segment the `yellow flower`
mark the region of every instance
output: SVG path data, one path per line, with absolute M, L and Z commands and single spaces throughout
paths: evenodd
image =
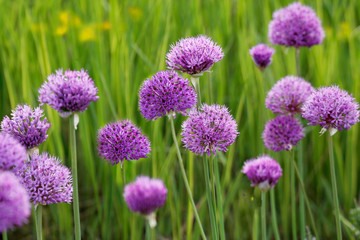
M 84 42 L 93 41 L 97 39 L 96 36 L 95 30 L 94 27 L 90 26 L 86 26 L 88 27 L 85 27 L 80 31 L 79 36 L 79 40 L 80 42 Z
M 68 31 L 68 27 L 64 25 L 57 27 L 54 33 L 54 34 L 58 36 L 62 36 L 66 34 Z
M 104 31 L 109 30 L 111 27 L 111 23 L 107 21 L 105 21 L 100 24 L 100 29 Z
M 60 22 L 64 25 L 68 25 L 69 23 L 69 21 L 70 15 L 68 11 L 61 11 L 59 14 L 59 18 Z
M 338 35 L 339 39 L 345 40 L 350 38 L 352 30 L 350 24 L 347 22 L 342 22 L 340 25 L 340 30 L 338 31 Z
M 143 16 L 143 12 L 140 8 L 136 7 L 129 7 L 128 10 L 131 19 L 136 22 L 140 20 Z

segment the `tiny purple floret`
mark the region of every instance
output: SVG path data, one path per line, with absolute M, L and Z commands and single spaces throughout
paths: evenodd
M 15 172 L 24 165 L 24 163 L 27 158 L 26 148 L 22 145 L 21 145 L 19 141 L 13 137 L 11 135 L 4 132 L 0 132 L 0 171 L 2 170 L 4 171 L 9 170 Z
M 249 50 L 250 54 L 251 55 L 253 60 L 259 69 L 262 71 L 268 66 L 269 66 L 272 61 L 272 57 L 275 52 L 276 51 L 272 48 L 264 44 L 259 44 L 253 47 Z

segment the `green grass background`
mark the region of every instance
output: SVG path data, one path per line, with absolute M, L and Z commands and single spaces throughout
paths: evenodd
M 120 166 L 112 166 L 99 158 L 96 148 L 96 132 L 108 122 L 127 118 L 139 125 L 152 141 L 152 152 L 150 158 L 125 163 L 127 181 L 133 181 L 137 175 L 143 174 L 164 179 L 169 191 L 167 202 L 157 213 L 158 218 L 157 237 L 161 239 L 199 239 L 199 229 L 193 218 L 181 176 L 171 136 L 169 123 L 166 118 L 148 122 L 142 118 L 138 110 L 138 97 L 137 92 L 142 81 L 159 71 L 166 69 L 165 56 L 169 49 L 169 45 L 181 38 L 205 33 L 224 48 L 225 57 L 200 79 L 203 99 L 209 103 L 227 104 L 238 123 L 240 135 L 226 154 L 218 154 L 223 193 L 226 231 L 228 239 L 258 239 L 260 235 L 259 220 L 260 193 L 251 188 L 249 182 L 240 172 L 244 161 L 265 152 L 261 137 L 265 118 L 272 116 L 264 105 L 265 93 L 275 81 L 289 74 L 295 74 L 295 50 L 277 46 L 272 65 L 263 74 L 255 67 L 249 54 L 249 48 L 258 43 L 268 43 L 267 32 L 272 12 L 287 5 L 290 1 L 233 0 L 219 1 L 212 0 L 174 1 L 161 0 L 105 1 L 16 1 L 0 0 L 0 102 L 0 117 L 8 115 L 17 104 L 26 103 L 37 106 L 37 90 L 49 74 L 60 68 L 87 69 L 99 89 L 100 99 L 80 115 L 80 124 L 77 132 L 81 218 L 84 239 L 143 239 L 145 232 L 145 222 L 142 217 L 130 212 L 123 201 Z M 314 8 L 322 21 L 326 34 L 323 44 L 310 49 L 300 48 L 301 75 L 316 87 L 337 84 L 352 93 L 359 101 L 360 93 L 360 1 L 354 0 L 301 1 Z M 320 127 L 311 127 L 304 142 L 305 182 L 318 230 L 323 239 L 332 239 L 335 234 L 335 221 L 332 208 L 330 174 L 326 136 L 319 136 Z M 336 165 L 340 203 L 343 216 L 348 219 L 350 211 L 358 200 L 359 190 L 359 126 L 354 126 L 348 131 L 339 132 L 334 136 Z M 66 203 L 44 207 L 44 239 L 73 239 L 72 207 Z M 270 154 L 284 167 L 284 175 L 275 189 L 278 221 L 282 239 L 289 239 L 291 232 L 289 177 L 289 154 L 285 153 Z M 47 117 L 52 124 L 47 141 L 39 149 L 58 156 L 70 167 L 68 120 L 60 118 L 55 110 L 45 107 Z M 188 175 L 206 232 L 210 236 L 210 228 L 201 159 L 183 150 Z M 34 221 L 9 233 L 10 239 L 34 239 Z M 344 236 L 348 239 L 355 239 L 353 231 L 343 224 Z M 268 207 L 268 239 L 273 239 L 270 211 Z M 176 119 L 177 132 L 185 118 L 179 115 Z M 308 217 L 306 223 L 310 226 Z

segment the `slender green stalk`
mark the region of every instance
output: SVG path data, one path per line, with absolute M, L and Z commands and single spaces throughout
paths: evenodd
M 271 209 L 272 215 L 272 224 L 275 237 L 276 240 L 280 240 L 280 235 L 279 235 L 277 219 L 276 212 L 275 196 L 274 189 L 271 189 L 270 192 Z
M 74 114 L 72 114 L 69 119 L 70 119 L 70 140 L 71 162 L 72 167 L 73 187 L 73 210 L 74 214 L 75 234 L 75 240 L 81 240 L 81 232 L 80 221 L 79 204 L 78 185 L 77 164 L 76 140 L 74 121 Z
M 191 81 L 196 91 L 197 95 L 197 105 L 200 106 L 201 104 L 201 95 L 200 88 L 199 77 L 197 77 L 191 76 Z
M 294 240 L 298 239 L 297 238 L 297 234 L 296 217 L 297 217 L 296 212 L 296 200 L 295 177 L 295 173 L 294 168 L 291 168 L 290 172 L 291 190 L 290 188 L 291 194 L 291 202 L 292 228 L 292 235 Z M 289 153 L 290 155 L 291 161 L 294 161 L 294 151 L 292 150 L 291 149 Z
M 35 209 L 35 220 L 36 228 L 37 240 L 42 240 L 42 205 L 40 204 L 39 203 Z
M 332 137 L 330 133 L 330 131 L 328 131 L 328 144 L 329 148 L 330 166 L 331 175 L 332 189 L 333 199 L 333 203 L 335 210 L 336 227 L 337 233 L 337 238 L 338 240 L 342 239 L 342 235 L 340 219 L 340 212 L 338 196 L 337 189 L 336 176 L 335 169 L 335 165 L 333 151 L 333 146 Z
M 261 224 L 262 236 L 262 240 L 266 240 L 266 192 L 262 191 L 261 192 Z
M 225 240 L 226 238 L 225 229 L 224 218 L 223 207 L 222 194 L 220 178 L 219 171 L 218 162 L 216 159 L 214 162 L 215 178 L 217 198 L 217 207 L 219 214 L 219 224 L 220 236 L 222 240 Z
M 122 182 L 124 187 L 126 183 L 125 172 L 125 168 L 123 165 L 121 168 Z
M 310 205 L 305 189 L 300 173 L 295 161 L 293 159 L 292 163 L 298 178 L 302 192 L 303 193 L 306 205 L 306 206 L 308 210 L 311 222 L 312 227 L 315 235 L 316 239 L 320 239 L 318 235 L 314 219 L 312 213 Z
M 183 161 L 178 144 L 176 135 L 175 130 L 173 117 L 170 117 L 171 128 L 173 140 L 177 151 L 177 154 L 181 171 L 186 189 L 191 203 L 192 204 L 194 213 L 196 220 L 198 223 L 201 233 L 201 235 L 203 239 L 207 239 L 201 223 L 201 221 L 197 211 L 195 203 L 193 199 L 192 194 L 187 178 L 184 166 Z
M 151 234 L 152 230 L 149 224 L 147 222 L 145 223 L 146 227 L 146 238 L 144 239 L 148 240 L 152 240 L 152 232 Z
M 7 232 L 5 229 L 2 233 L 2 239 L 4 240 L 8 240 L 7 233 Z
M 213 205 L 214 209 L 212 210 L 214 210 L 215 222 L 217 226 L 217 212 L 216 195 L 215 181 L 214 174 L 214 157 L 212 154 L 210 157 L 210 176 L 211 177 L 210 180 L 211 184 L 210 184 L 212 196 Z

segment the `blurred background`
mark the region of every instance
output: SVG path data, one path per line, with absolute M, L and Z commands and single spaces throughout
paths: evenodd
M 127 181 L 133 181 L 138 174 L 162 178 L 169 190 L 167 202 L 157 213 L 158 225 L 156 232 L 158 239 L 200 239 L 199 229 L 194 220 L 182 179 L 171 136 L 168 120 L 164 118 L 149 122 L 142 118 L 138 109 L 138 92 L 141 82 L 158 71 L 166 69 L 165 57 L 170 45 L 181 38 L 203 34 L 207 35 L 224 48 L 225 57 L 200 79 L 203 101 L 227 105 L 238 123 L 240 135 L 226 154 L 218 154 L 222 184 L 227 239 L 258 239 L 260 235 L 260 193 L 252 188 L 248 179 L 240 172 L 244 161 L 267 152 L 279 161 L 284 170 L 284 174 L 275 189 L 277 217 L 282 239 L 291 239 L 291 221 L 289 179 L 289 152 L 273 153 L 264 149 L 261 136 L 266 118 L 274 116 L 263 106 L 266 93 L 276 81 L 287 75 L 295 74 L 295 49 L 276 46 L 272 64 L 262 73 L 255 67 L 248 49 L 259 43 L 268 43 L 267 30 L 273 11 L 288 5 L 292 1 L 271 1 L 253 0 L 239 1 L 193 0 L 169 1 L 165 0 L 99 1 L 16 1 L 0 0 L 0 117 L 10 114 L 17 104 L 24 103 L 37 106 L 38 89 L 48 75 L 59 69 L 87 69 L 99 89 L 100 99 L 80 115 L 80 122 L 77 133 L 78 139 L 79 188 L 83 239 L 144 239 L 145 223 L 142 217 L 129 211 L 123 200 L 120 166 L 112 166 L 98 157 L 96 146 L 96 132 L 108 122 L 124 119 L 130 119 L 141 127 L 152 143 L 152 152 L 150 158 L 125 163 Z M 308 0 L 301 2 L 314 8 L 322 22 L 326 35 L 323 45 L 300 49 L 301 75 L 315 87 L 336 84 L 352 93 L 359 102 L 360 94 L 360 0 Z M 335 234 L 335 220 L 332 211 L 331 185 L 326 136 L 319 136 L 320 127 L 309 127 L 304 141 L 304 180 L 319 233 L 323 239 L 331 239 Z M 355 239 L 360 232 L 359 185 L 359 125 L 338 133 L 334 137 L 338 184 L 344 235 L 346 239 Z M 67 204 L 45 206 L 43 219 L 45 239 L 73 239 L 72 206 Z M 60 157 L 66 165 L 70 166 L 68 119 L 61 119 L 57 112 L 46 106 L 46 116 L 52 124 L 47 141 L 39 149 Z M 206 232 L 210 235 L 210 227 L 201 159 L 183 150 L 188 175 Z M 9 233 L 9 239 L 34 239 L 34 222 L 31 218 L 28 224 Z M 184 117 L 179 115 L 175 120 L 178 133 Z M 269 206 L 268 237 L 273 239 Z M 305 222 L 310 226 L 308 215 Z

